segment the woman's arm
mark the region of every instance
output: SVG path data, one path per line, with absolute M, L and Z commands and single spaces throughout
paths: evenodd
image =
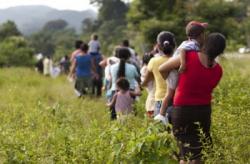
M 150 71 L 146 70 L 145 77 L 144 75 L 144 79 L 141 83 L 141 86 L 145 86 L 144 87 L 148 84 L 147 83 L 154 79 L 153 73 Z
M 101 59 L 100 63 L 99 61 L 99 66 L 102 66 L 100 67 L 105 68 L 107 65 L 107 59 L 103 58 L 105 59 Z
M 159 71 L 160 73 L 164 79 L 166 79 L 168 75 L 171 70 L 178 69 L 180 66 L 181 65 L 180 58 L 179 56 L 175 56 L 177 57 L 173 57 L 171 58 L 167 61 L 161 65 L 160 64 Z
M 110 103 L 105 104 L 110 107 L 114 106 L 117 98 L 117 92 L 113 97 Z
M 72 64 L 70 70 L 69 77 L 73 77 L 75 72 L 76 66 L 76 59 L 73 59 Z

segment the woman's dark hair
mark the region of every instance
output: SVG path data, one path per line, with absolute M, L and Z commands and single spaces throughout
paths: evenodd
M 204 47 L 204 53 L 208 56 L 209 62 L 209 66 L 211 67 L 213 65 L 214 59 L 218 56 L 223 53 L 226 46 L 226 41 L 225 36 L 220 33 L 211 33 L 211 35 L 210 33 L 206 39 Z
M 84 43 L 82 43 L 80 47 L 80 48 L 83 52 L 87 53 L 89 48 L 88 44 Z
M 143 64 L 146 64 L 147 65 L 152 57 L 154 57 L 154 55 L 150 53 L 146 53 L 143 57 L 142 60 Z
M 157 37 L 157 41 L 159 49 L 160 50 L 166 55 L 170 56 L 172 55 L 176 45 L 175 37 L 173 33 L 167 31 L 163 31 L 159 33 Z
M 125 77 L 125 68 L 126 60 L 128 60 L 129 59 L 131 55 L 129 49 L 127 48 L 119 47 L 121 48 L 117 48 L 116 51 L 117 54 L 116 55 L 120 60 L 119 66 L 117 74 L 117 78 L 124 77 Z
M 130 86 L 129 82 L 126 78 L 122 77 L 120 78 L 116 81 L 116 85 L 120 88 L 125 91 L 128 91 L 130 87 Z
M 76 40 L 75 43 L 75 48 L 78 49 L 80 48 L 83 43 L 84 42 L 80 40 Z

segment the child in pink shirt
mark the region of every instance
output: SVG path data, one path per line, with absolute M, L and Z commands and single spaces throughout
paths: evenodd
M 113 97 L 112 101 L 106 105 L 111 106 L 115 106 L 115 110 L 117 114 L 117 117 L 118 119 L 125 115 L 126 115 L 130 114 L 133 110 L 132 105 L 134 101 L 133 97 L 138 96 L 142 95 L 141 94 L 140 92 L 136 92 L 129 90 L 129 83 L 127 79 L 122 77 L 123 78 L 119 78 L 116 83 L 118 91 L 117 91 Z

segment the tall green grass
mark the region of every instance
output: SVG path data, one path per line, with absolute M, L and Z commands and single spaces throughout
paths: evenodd
M 88 98 L 78 99 L 73 92 L 73 85 L 67 81 L 65 76 L 54 79 L 39 74 L 30 69 L 24 68 L 8 68 L 0 70 L 0 163 L 179 163 L 173 154 L 177 151 L 176 143 L 172 135 L 166 131 L 164 126 L 147 119 L 144 115 L 144 107 L 145 95 L 142 96 L 141 101 L 136 104 L 137 110 L 137 117 L 131 117 L 125 122 L 110 121 L 108 108 L 106 107 L 104 98 Z M 250 61 L 242 59 L 232 59 L 223 61 L 224 74 L 221 82 L 215 91 L 213 104 L 212 123 L 213 151 L 205 155 L 207 163 L 248 163 L 250 155 L 250 129 L 249 125 L 250 111 L 249 112 L 250 104 Z

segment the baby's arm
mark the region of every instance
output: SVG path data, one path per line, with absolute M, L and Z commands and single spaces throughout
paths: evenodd
M 181 73 L 185 71 L 186 67 L 186 53 L 185 49 L 181 49 L 179 50 L 180 58 L 180 63 L 179 72 Z

